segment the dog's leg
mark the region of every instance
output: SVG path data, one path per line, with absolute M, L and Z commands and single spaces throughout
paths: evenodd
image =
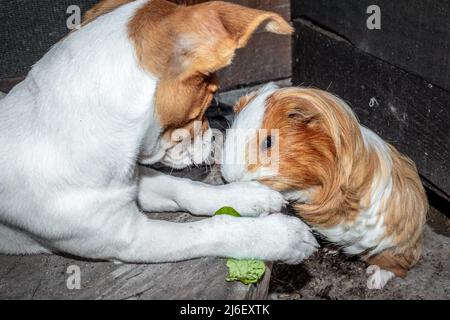
M 21 232 L 0 224 L 0 252 L 4 254 L 29 254 L 50 253 L 50 251 L 46 249 L 37 242 Z
M 237 182 L 225 185 L 211 185 L 182 178 L 174 177 L 163 174 L 155 170 L 147 168 L 140 168 L 139 187 L 138 200 L 141 207 L 144 211 L 187 211 L 197 215 L 212 215 L 215 211 L 224 206 L 230 206 L 234 208 L 244 216 L 258 216 L 265 213 L 279 212 L 286 202 L 281 194 L 257 182 Z
M 297 263 L 312 254 L 316 249 L 317 244 L 308 227 L 297 218 L 279 214 L 258 218 L 236 218 L 228 216 L 218 216 L 191 223 L 178 223 L 148 219 L 138 208 L 135 203 L 130 203 L 124 206 L 116 206 L 118 211 L 103 210 L 94 214 L 84 213 L 79 217 L 66 216 L 57 216 L 59 221 L 55 226 L 59 229 L 53 229 L 54 233 L 66 235 L 62 238 L 51 242 L 52 247 L 68 253 L 88 258 L 112 260 L 134 263 L 169 262 L 207 256 L 213 256 L 243 258 L 253 258 L 273 261 L 280 260 L 292 263 Z

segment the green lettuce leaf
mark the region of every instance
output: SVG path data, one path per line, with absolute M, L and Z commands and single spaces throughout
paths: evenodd
M 228 276 L 225 281 L 239 281 L 245 284 L 250 284 L 257 283 L 261 279 L 265 272 L 266 267 L 264 262 L 259 260 L 253 260 L 243 259 L 245 260 L 231 259 L 231 258 L 227 260 L 226 264 L 228 268 Z M 221 215 L 225 214 L 236 217 L 240 217 L 241 216 L 234 208 L 230 207 L 222 207 L 213 214 L 216 215 Z
M 241 217 L 241 216 L 235 209 L 231 207 L 226 206 L 221 208 L 214 213 L 214 215 L 222 215 L 224 214 L 236 217 Z
M 250 284 L 257 283 L 261 279 L 265 272 L 266 267 L 264 262 L 259 260 L 239 260 L 231 258 L 227 260 L 226 264 L 228 268 L 229 274 L 226 280 L 229 281 L 239 281 L 245 284 Z

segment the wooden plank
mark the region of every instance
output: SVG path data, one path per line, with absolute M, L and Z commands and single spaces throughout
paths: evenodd
M 291 48 L 291 37 L 287 36 L 283 36 L 267 33 L 258 33 L 253 36 L 246 48 L 240 49 L 236 52 L 236 56 L 231 66 L 219 72 L 219 78 L 222 90 L 226 90 L 240 86 L 276 80 L 290 77 L 292 73 L 291 67 L 292 63 Z
M 328 89 L 348 101 L 362 122 L 415 161 L 421 174 L 433 188 L 449 200 L 450 190 L 450 115 L 449 109 L 450 93 L 434 85 L 423 79 L 376 58 L 356 48 L 344 40 L 300 19 L 296 19 L 294 24 L 296 29 L 295 54 L 296 58 L 294 66 L 293 83 Z
M 340 1 L 318 0 L 304 0 L 300 1 L 292 1 L 292 16 L 306 19 L 345 38 L 361 50 L 400 67 L 412 73 L 420 75 L 430 82 L 450 91 L 450 1 L 434 0 L 411 1 L 407 0 L 379 0 L 375 2 L 370 0 L 344 0 Z M 368 5 L 377 4 L 381 10 L 381 30 L 369 30 L 366 26 L 366 21 L 369 16 L 366 12 Z
M 116 300 L 131 299 L 240 299 L 246 298 L 249 287 L 237 282 L 225 282 L 227 270 L 224 259 L 206 258 L 167 264 L 127 264 L 119 265 L 108 262 L 90 262 L 53 255 L 15 256 L 8 256 L 0 255 L 0 299 L 112 299 Z M 77 290 L 68 290 L 66 283 L 68 277 L 67 270 L 69 266 L 79 266 L 81 273 L 81 288 Z

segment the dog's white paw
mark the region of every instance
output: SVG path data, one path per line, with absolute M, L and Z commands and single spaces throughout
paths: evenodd
M 367 285 L 368 289 L 382 289 L 386 284 L 389 280 L 395 277 L 394 273 L 391 272 L 386 270 L 381 269 L 379 266 L 375 265 L 371 265 L 366 269 L 366 273 L 370 275 L 367 281 Z
M 255 217 L 263 214 L 267 214 L 281 211 L 281 210 L 287 203 L 282 194 L 258 182 L 236 182 L 223 186 L 225 189 L 224 199 L 228 205 L 236 209 L 242 216 Z
M 267 233 L 268 238 L 272 237 L 276 238 L 270 240 L 271 242 L 266 245 L 268 250 L 273 249 L 276 251 L 276 260 L 279 260 L 289 264 L 297 264 L 307 258 L 315 252 L 319 246 L 309 227 L 298 218 L 281 214 L 274 214 L 264 218 L 271 228 Z
M 286 222 L 281 222 L 286 225 L 287 230 L 286 231 L 287 239 L 288 239 L 286 248 L 285 257 L 281 259 L 286 263 L 291 264 L 297 264 L 310 256 L 317 251 L 319 245 L 317 241 L 312 233 L 310 228 L 303 222 L 298 218 L 289 216 L 281 215 Z
M 222 241 L 220 246 L 221 251 L 220 256 L 231 257 L 239 259 L 257 259 L 267 261 L 282 261 L 291 264 L 295 264 L 299 263 L 314 253 L 318 249 L 318 244 L 309 227 L 298 218 L 278 213 L 263 217 L 253 218 L 236 218 L 224 215 L 215 216 L 210 220 L 214 225 L 214 234 L 220 234 Z

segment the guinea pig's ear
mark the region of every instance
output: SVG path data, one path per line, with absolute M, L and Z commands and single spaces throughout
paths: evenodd
M 287 115 L 289 119 L 297 124 L 307 125 L 311 125 L 316 124 L 319 120 L 319 114 L 313 110 L 309 108 L 305 108 L 305 106 L 300 105 L 296 105 L 294 106 L 288 110 Z
M 241 97 L 234 106 L 233 108 L 235 113 L 239 113 L 242 110 L 257 96 L 257 92 L 253 92 Z

